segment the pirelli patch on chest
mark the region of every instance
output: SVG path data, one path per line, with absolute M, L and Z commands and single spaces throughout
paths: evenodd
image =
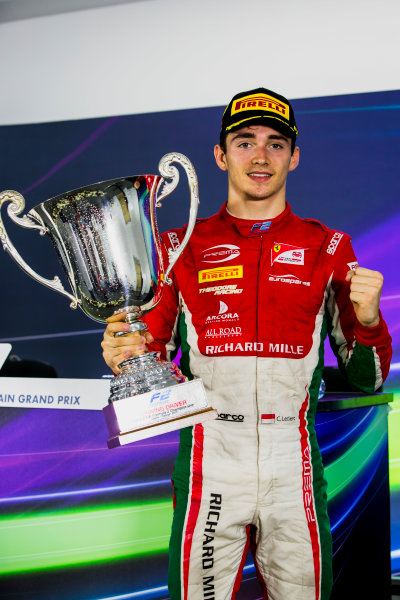
M 198 283 L 212 282 L 221 280 L 239 278 L 243 278 L 243 265 L 235 265 L 237 266 L 224 267 L 220 267 L 209 269 L 202 270 L 198 272 Z

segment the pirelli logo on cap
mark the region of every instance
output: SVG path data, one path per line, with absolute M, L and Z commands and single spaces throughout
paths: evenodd
M 198 283 L 212 282 L 221 280 L 239 278 L 243 278 L 243 265 L 237 265 L 239 266 L 221 267 L 210 269 L 202 270 L 198 272 Z
M 289 108 L 288 104 L 279 101 L 272 97 L 265 94 L 260 93 L 249 95 L 237 100 L 232 105 L 231 115 L 233 115 L 242 111 L 255 110 L 264 110 L 267 112 L 274 112 L 284 117 L 289 121 Z

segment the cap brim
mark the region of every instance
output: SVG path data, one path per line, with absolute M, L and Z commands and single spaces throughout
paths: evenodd
M 257 115 L 258 116 L 244 118 L 237 123 L 232 125 L 226 129 L 226 135 L 241 128 L 246 127 L 253 125 L 263 125 L 268 126 L 277 131 L 286 137 L 290 139 L 296 139 L 297 132 L 291 128 L 277 117 L 267 115 L 263 116 Z

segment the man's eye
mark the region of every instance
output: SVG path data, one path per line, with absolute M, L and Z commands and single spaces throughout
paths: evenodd
M 272 145 L 271 143 L 271 148 L 276 149 L 280 149 L 284 147 L 281 144 L 277 143 L 273 143 Z
M 250 147 L 250 143 L 248 142 L 243 142 L 239 143 L 238 147 L 242 148 L 246 148 Z

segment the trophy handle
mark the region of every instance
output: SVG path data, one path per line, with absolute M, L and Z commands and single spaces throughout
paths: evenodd
M 162 176 L 173 180 L 170 182 L 164 182 L 161 193 L 157 198 L 156 207 L 161 207 L 161 201 L 175 189 L 179 181 L 179 173 L 176 167 L 170 164 L 174 162 L 180 164 L 184 169 L 187 175 L 190 192 L 190 208 L 189 219 L 186 232 L 181 244 L 176 250 L 169 250 L 169 265 L 164 275 L 164 282 L 168 285 L 172 285 L 172 280 L 169 275 L 173 267 L 185 248 L 192 234 L 196 221 L 199 202 L 198 184 L 196 172 L 190 160 L 185 156 L 179 153 L 168 153 L 162 157 L 159 163 L 159 171 Z
M 27 215 L 20 217 L 17 216 L 25 209 L 25 201 L 22 195 L 14 191 L 8 190 L 0 193 L 0 239 L 4 249 L 25 273 L 43 285 L 64 295 L 71 300 L 71 308 L 76 308 L 80 300 L 65 290 L 58 276 L 51 280 L 44 278 L 35 272 L 22 258 L 13 245 L 5 229 L 1 216 L 1 207 L 6 201 L 11 203 L 8 207 L 7 212 L 11 220 L 18 225 L 27 228 L 39 230 L 41 236 L 47 234 L 47 229 L 39 215 L 34 209 L 30 211 L 31 218 Z

